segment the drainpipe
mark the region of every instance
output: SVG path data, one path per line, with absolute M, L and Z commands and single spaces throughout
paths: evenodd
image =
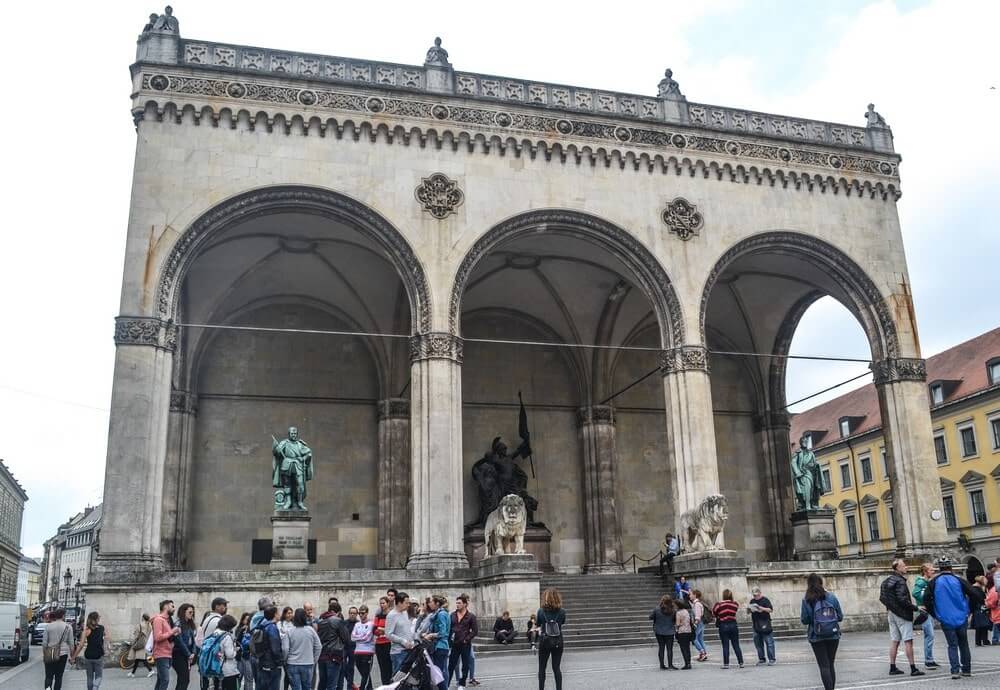
M 848 438 L 844 440 L 849 449 L 850 455 L 850 469 L 852 476 L 852 482 L 855 489 L 856 501 L 856 513 L 860 543 L 860 551 L 859 555 L 863 557 L 866 553 L 864 529 L 864 521 L 862 518 L 862 514 L 860 502 L 860 498 L 859 475 L 856 471 L 855 464 L 855 453 L 852 444 Z

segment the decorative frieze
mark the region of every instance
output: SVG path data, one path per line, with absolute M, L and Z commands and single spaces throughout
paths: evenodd
M 177 328 L 172 322 L 153 317 L 120 316 L 115 319 L 115 327 L 114 338 L 116 345 L 147 346 L 157 347 L 171 351 L 176 349 Z
M 578 427 L 582 427 L 592 424 L 615 424 L 614 412 L 612 406 L 604 405 L 595 405 L 577 408 L 577 423 Z
M 410 338 L 410 356 L 412 362 L 429 359 L 448 359 L 461 364 L 463 360 L 463 340 L 459 337 L 449 333 L 437 332 L 418 334 Z
M 697 206 L 678 196 L 668 203 L 660 216 L 671 232 L 677 235 L 681 240 L 686 241 L 699 234 L 704 224 L 703 215 L 697 210 Z
M 197 396 L 189 391 L 176 389 L 172 389 L 170 396 L 170 411 L 196 415 L 197 413 Z
M 464 193 L 460 190 L 456 181 L 450 179 L 442 173 L 434 173 L 428 177 L 422 178 L 421 183 L 415 188 L 415 197 L 422 207 L 436 219 L 441 220 L 454 213 L 456 208 L 464 202 Z
M 661 351 L 659 361 L 661 373 L 665 375 L 683 371 L 701 371 L 708 372 L 708 352 L 705 347 L 696 345 L 685 345 Z
M 378 420 L 397 419 L 410 419 L 410 400 L 402 398 L 391 398 L 378 401 Z
M 927 380 L 926 360 L 918 358 L 890 358 L 885 360 L 871 362 L 870 368 L 873 374 L 873 381 L 876 386 L 901 381 L 916 381 L 923 382 Z

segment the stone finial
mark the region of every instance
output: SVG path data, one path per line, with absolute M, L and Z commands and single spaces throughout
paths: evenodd
M 164 8 L 164 14 L 158 15 L 155 13 L 150 14 L 149 21 L 144 27 L 142 33 L 147 34 L 152 32 L 161 33 L 168 33 L 179 34 L 179 23 L 176 17 L 173 16 L 173 9 L 169 4 Z
M 439 36 L 434 39 L 434 45 L 428 49 L 425 60 L 425 66 L 450 66 L 448 51 L 442 47 L 442 40 Z
M 664 78 L 658 83 L 658 97 L 676 100 L 685 98 L 681 92 L 677 81 L 673 79 L 673 74 L 672 69 L 665 69 Z
M 866 120 L 868 128 L 878 128 L 887 129 L 889 128 L 883 116 L 874 109 L 874 104 L 869 103 L 867 107 L 867 111 L 864 116 Z

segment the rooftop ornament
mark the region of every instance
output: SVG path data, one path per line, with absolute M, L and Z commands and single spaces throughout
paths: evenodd
M 425 60 L 425 66 L 450 66 L 448 51 L 442 47 L 442 40 L 439 36 L 434 39 L 434 45 L 428 49 Z
M 889 129 L 889 128 L 883 116 L 874 109 L 874 104 L 869 103 L 867 107 L 867 111 L 864 116 L 867 123 L 867 128 Z
M 686 98 L 681 92 L 677 81 L 673 79 L 673 70 L 669 68 L 664 71 L 664 78 L 658 83 L 658 97 L 663 98 L 678 100 Z

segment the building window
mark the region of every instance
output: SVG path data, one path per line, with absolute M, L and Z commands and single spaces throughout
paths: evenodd
M 850 435 L 850 420 L 846 418 L 839 420 L 840 434 L 842 438 L 846 437 Z
M 846 489 L 852 486 L 850 467 L 850 465 L 846 462 L 840 464 L 841 488 Z
M 988 520 L 983 492 L 980 488 L 969 492 L 970 499 L 973 517 L 973 524 L 978 525 L 987 524 Z
M 991 385 L 995 385 L 1000 384 L 1000 359 L 996 359 L 988 363 L 987 368 L 989 381 Z
M 862 483 L 867 484 L 873 482 L 871 460 L 870 456 L 860 458 L 860 464 L 862 476 Z
M 943 496 L 943 504 L 946 527 L 949 529 L 957 529 L 957 521 L 954 500 L 953 496 Z
M 963 456 L 965 458 L 972 457 L 977 454 L 977 447 L 974 428 L 972 425 L 959 429 L 959 433 Z
M 947 450 L 944 435 L 942 434 L 934 435 L 934 445 L 937 463 L 940 465 L 948 464 Z
M 990 420 L 991 434 L 992 436 L 993 450 L 1000 450 L 1000 417 Z
M 824 467 L 821 471 L 822 490 L 824 494 L 832 492 L 832 484 L 830 471 L 829 467 Z
M 871 541 L 876 541 L 880 540 L 879 525 L 878 526 L 877 510 L 866 511 L 866 515 L 868 526 L 869 535 Z
M 888 479 L 889 475 L 888 457 L 887 456 L 886 448 L 884 446 L 880 448 L 880 452 L 883 474 L 883 479 Z
M 855 544 L 859 542 L 858 536 L 856 518 L 854 515 L 845 515 L 848 538 L 848 544 Z
M 931 400 L 933 405 L 938 405 L 942 404 L 944 400 L 943 389 L 943 384 L 935 384 L 930 387 Z

